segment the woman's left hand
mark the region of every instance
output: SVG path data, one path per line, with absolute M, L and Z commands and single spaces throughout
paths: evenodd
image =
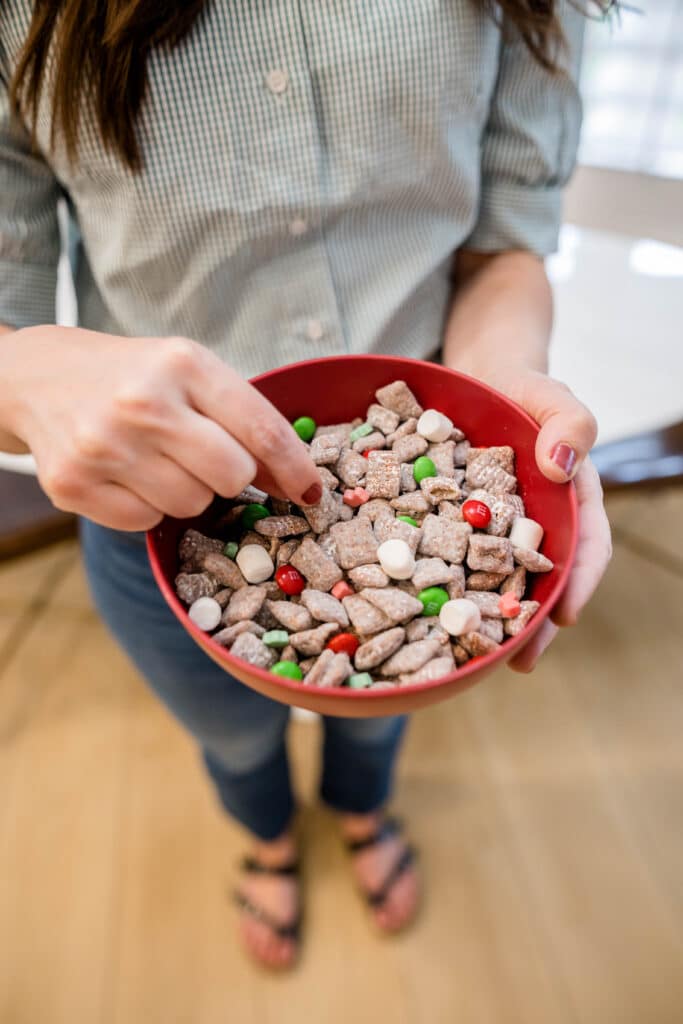
M 536 458 L 540 469 L 549 479 L 561 483 L 574 478 L 579 506 L 579 539 L 576 556 L 565 591 L 552 613 L 525 647 L 508 662 L 511 668 L 520 672 L 529 672 L 557 633 L 558 627 L 574 625 L 604 574 L 612 553 L 610 529 L 603 503 L 603 495 L 599 475 L 587 456 L 597 436 L 597 424 L 592 414 L 573 394 L 566 385 L 534 370 L 508 367 L 495 376 L 487 375 L 486 382 L 505 394 L 527 411 L 541 426 L 536 445 Z

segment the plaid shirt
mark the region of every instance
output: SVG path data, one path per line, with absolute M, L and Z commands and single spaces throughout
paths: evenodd
M 474 0 L 213 0 L 180 46 L 150 55 L 148 91 L 137 127 L 145 166 L 135 175 L 101 144 L 93 118 L 83 113 L 79 164 L 71 168 L 58 138 L 55 152 L 49 152 L 49 102 L 43 102 L 38 125 L 39 152 L 31 152 L 25 126 L 9 119 L 6 85 L 29 24 L 31 0 L 8 0 L 0 6 L 0 321 L 19 326 L 53 321 L 59 237 L 55 206 L 63 194 L 81 236 L 75 278 L 81 326 L 125 335 L 185 335 L 203 342 L 246 375 L 313 355 L 383 351 L 423 358 L 438 349 L 450 298 L 449 274 L 453 252 L 463 245 L 483 251 L 519 248 L 546 255 L 556 246 L 561 190 L 573 167 L 581 117 L 576 82 L 583 18 L 566 2 L 560 8 L 567 40 L 566 73 L 552 76 L 533 62 L 520 39 L 506 39 Z

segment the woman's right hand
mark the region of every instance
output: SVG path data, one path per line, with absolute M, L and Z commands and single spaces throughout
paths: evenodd
M 159 522 L 163 514 L 188 518 L 205 510 L 215 494 L 231 498 L 251 482 L 300 504 L 314 504 L 321 495 L 319 474 L 288 421 L 249 384 L 202 345 L 183 338 L 131 338 L 112 336 L 80 329 L 48 326 L 25 328 L 4 336 L 1 341 L 0 425 L 23 442 L 35 457 L 41 486 L 58 508 L 81 514 L 101 524 L 121 530 L 145 530 Z

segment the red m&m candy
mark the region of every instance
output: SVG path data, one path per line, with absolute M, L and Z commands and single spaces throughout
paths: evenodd
M 351 657 L 354 655 L 360 644 L 359 638 L 350 633 L 340 633 L 331 639 L 326 646 L 336 654 L 345 653 Z
M 299 595 L 305 587 L 305 579 L 295 567 L 289 564 L 286 564 L 279 567 L 275 573 L 275 580 L 280 589 L 287 595 Z
M 467 500 L 462 507 L 462 512 L 464 520 L 475 528 L 483 529 L 490 523 L 491 517 L 491 512 L 489 508 L 483 501 L 477 500 Z

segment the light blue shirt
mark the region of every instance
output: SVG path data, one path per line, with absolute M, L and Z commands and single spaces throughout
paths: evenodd
M 103 147 L 92 117 L 84 111 L 79 164 L 70 168 L 61 141 L 49 152 L 49 102 L 42 103 L 38 127 L 39 153 L 31 153 L 26 127 L 9 121 L 6 83 L 28 29 L 31 0 L 10 0 L 0 6 L 0 321 L 20 326 L 53 321 L 58 241 L 56 203 L 65 194 L 82 239 L 76 286 L 82 326 L 125 335 L 186 335 L 204 343 L 246 375 L 315 355 L 382 351 L 424 358 L 438 349 L 451 295 L 452 253 L 463 245 L 487 252 L 516 247 L 547 255 L 557 244 L 561 190 L 574 164 L 580 120 L 576 80 L 583 18 L 568 2 L 559 5 L 567 42 L 563 73 L 552 75 L 536 65 L 519 38 L 507 39 L 475 0 L 214 0 L 176 50 L 151 54 L 148 90 L 138 127 L 145 167 L 135 175 Z

